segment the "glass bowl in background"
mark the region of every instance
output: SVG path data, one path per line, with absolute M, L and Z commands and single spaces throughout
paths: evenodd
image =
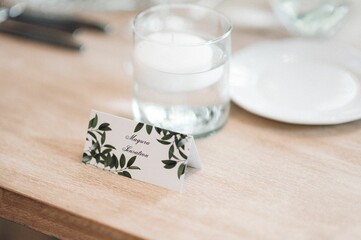
M 153 5 L 161 4 L 174 3 L 185 3 L 196 4 L 212 8 L 216 7 L 216 6 L 222 2 L 222 0 L 150 0 L 150 3 Z
M 341 24 L 349 12 L 350 8 L 350 2 L 346 0 L 270 0 L 273 10 L 285 27 L 292 33 L 297 35 L 309 37 L 326 36 L 331 35 L 337 31 L 341 25 Z

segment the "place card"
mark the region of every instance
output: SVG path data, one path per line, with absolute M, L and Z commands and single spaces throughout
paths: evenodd
M 113 173 L 126 177 L 139 180 L 150 183 L 173 190 L 181 191 L 187 166 L 198 168 L 202 167 L 193 137 L 188 135 L 153 126 L 108 114 L 92 110 L 88 127 L 83 156 L 83 162 Z

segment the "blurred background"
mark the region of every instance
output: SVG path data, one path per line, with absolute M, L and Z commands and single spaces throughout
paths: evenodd
M 361 1 L 319 0 L 307 1 L 312 4 L 317 3 L 318 8 L 309 5 L 301 6 L 297 5 L 298 0 L 190 0 L 180 0 L 176 1 L 168 0 L 109 0 L 105 1 L 97 0 L 35 0 L 21 1 L 19 6 L 19 0 L 2 0 L 0 15 L 0 34 L 4 33 L 25 38 L 40 38 L 42 32 L 41 27 L 54 26 L 64 32 L 65 37 L 57 35 L 55 39 L 51 38 L 47 40 L 55 44 L 60 45 L 77 50 L 81 50 L 82 44 L 74 40 L 72 34 L 81 26 L 98 31 L 105 32 L 111 31 L 120 32 L 122 36 L 131 42 L 130 20 L 138 12 L 152 5 L 169 2 L 184 2 L 202 4 L 216 9 L 223 13 L 230 19 L 234 26 L 234 32 L 240 33 L 233 40 L 233 49 L 238 50 L 250 43 L 270 39 L 279 39 L 293 36 L 302 37 L 320 37 L 333 38 L 348 45 L 360 47 L 361 33 L 361 16 L 360 11 Z M 0 218 L 0 240 L 34 240 L 57 239 L 29 229 L 26 227 Z M 108 26 L 106 22 L 97 22 L 97 19 L 104 19 L 98 16 L 109 14 L 113 16 L 125 14 L 129 16 L 129 28 L 121 29 L 117 26 Z M 74 17 L 86 16 L 86 21 L 74 22 Z M 7 21 L 10 17 L 15 22 L 8 25 Z M 65 42 L 53 42 L 60 39 Z M 21 15 L 24 11 L 27 15 Z M 96 17 L 92 19 L 93 13 Z M 327 5 L 322 5 L 325 1 Z

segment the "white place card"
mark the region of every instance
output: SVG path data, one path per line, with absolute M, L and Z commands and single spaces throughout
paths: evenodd
M 139 180 L 150 183 L 173 190 L 180 191 L 183 187 L 185 173 L 187 166 L 198 168 L 202 167 L 193 137 L 183 134 L 138 122 L 108 114 L 92 110 L 88 127 L 83 156 L 83 162 L 122 176 Z

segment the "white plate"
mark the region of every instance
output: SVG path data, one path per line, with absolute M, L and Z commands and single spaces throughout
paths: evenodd
M 361 118 L 361 54 L 358 50 L 329 41 L 292 39 L 280 41 L 266 42 L 254 45 L 234 54 L 232 60 L 230 80 L 232 101 L 247 110 L 258 115 L 271 119 L 289 123 L 317 125 L 338 124 L 356 120 Z

